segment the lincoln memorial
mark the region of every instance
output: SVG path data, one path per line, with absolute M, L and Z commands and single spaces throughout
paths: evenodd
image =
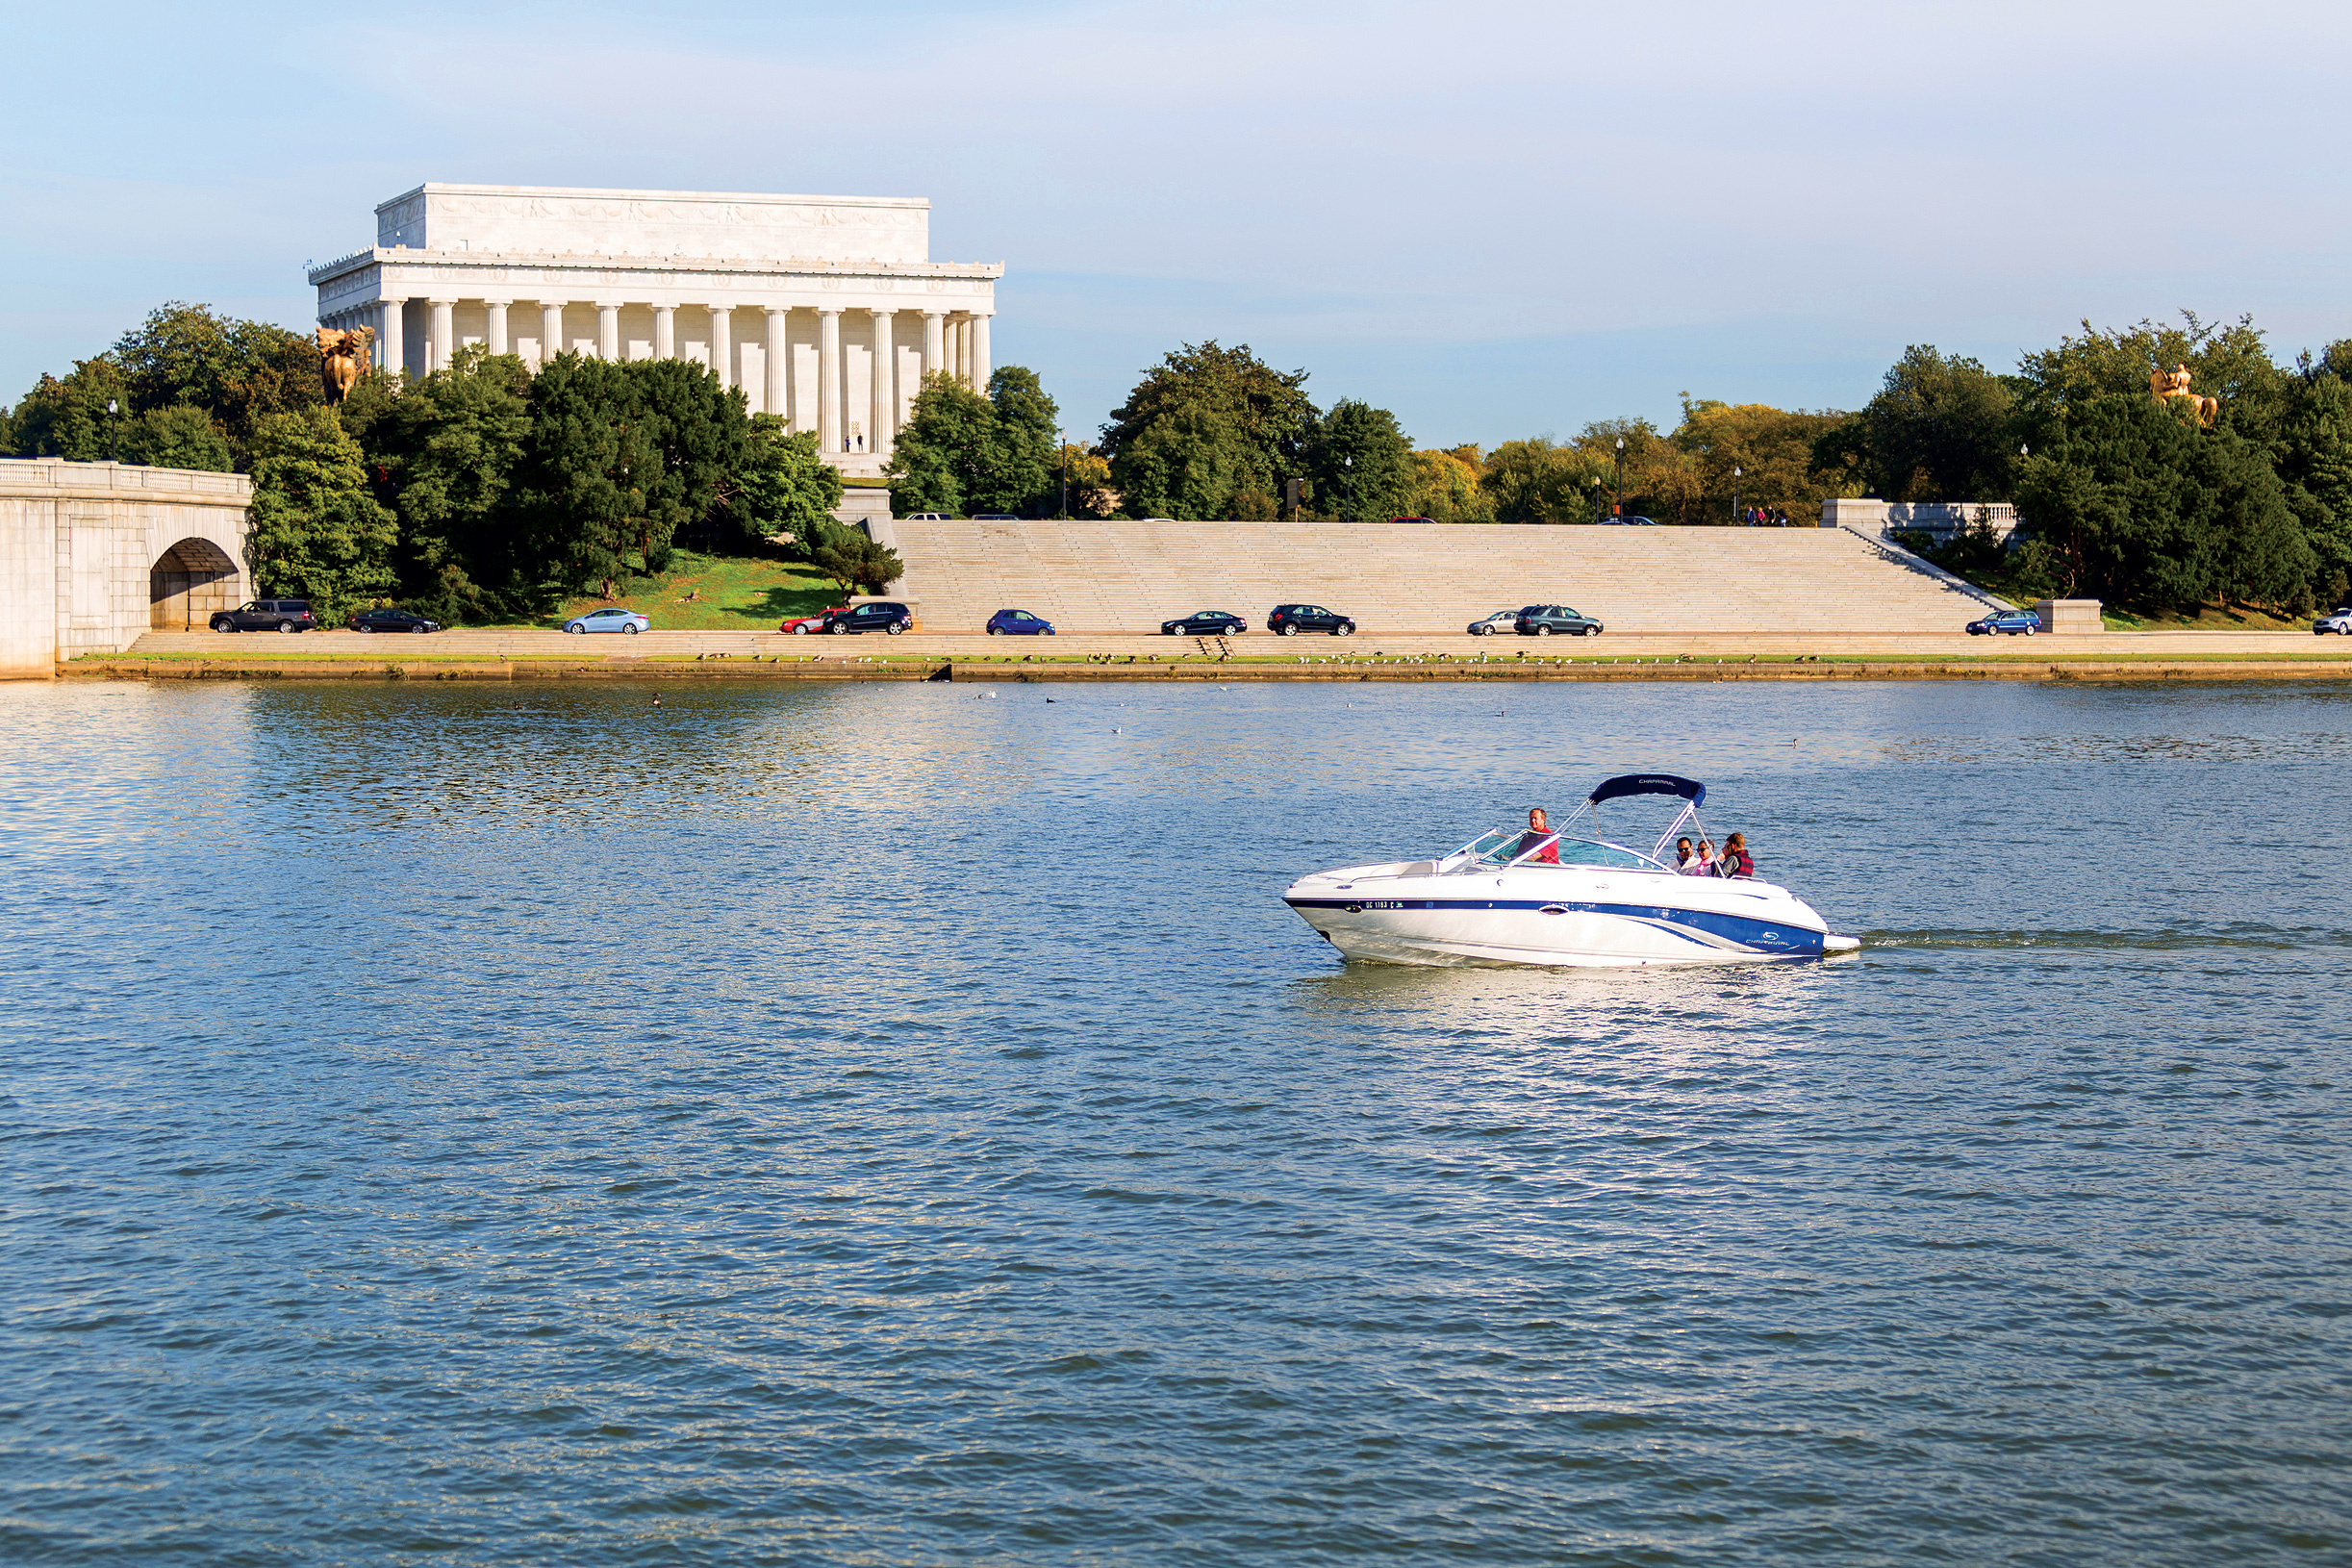
M 375 244 L 310 270 L 321 326 L 374 329 L 377 367 L 421 373 L 444 367 L 459 346 L 478 342 L 534 365 L 565 349 L 610 358 L 676 357 L 709 365 L 725 386 L 742 388 L 752 411 L 783 414 L 848 475 L 877 475 L 924 373 L 939 368 L 982 391 L 990 373 L 989 326 L 1000 265 L 928 260 L 928 201 L 916 199 L 427 184 L 377 206 Z

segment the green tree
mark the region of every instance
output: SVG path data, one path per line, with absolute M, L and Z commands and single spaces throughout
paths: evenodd
M 810 556 L 813 565 L 840 589 L 845 597 L 858 594 L 878 594 L 902 574 L 902 563 L 895 551 L 874 542 L 863 530 L 827 519 L 819 523 Z
M 891 482 L 893 506 L 898 515 L 933 511 L 952 517 L 986 508 L 974 504 L 980 494 L 991 488 L 997 419 L 995 406 L 985 397 L 943 371 L 927 373 L 883 472 Z
M 809 549 L 839 504 L 844 488 L 838 470 L 820 455 L 815 432 L 790 432 L 781 417 L 764 414 L 751 417 L 742 469 L 728 488 L 725 506 L 739 538 L 751 544 L 784 535 L 802 550 Z
M 884 473 L 892 482 L 894 507 L 901 516 L 912 512 L 1032 514 L 1059 499 L 1055 453 L 1057 409 L 1031 369 L 1007 365 L 993 371 L 985 397 L 942 372 L 926 376 Z
M 1058 502 L 1058 477 L 1054 470 L 1058 412 L 1055 401 L 1045 392 L 1037 373 L 1021 366 L 998 367 L 990 377 L 989 398 L 995 417 L 995 435 L 986 483 L 973 497 L 975 509 L 1026 515 L 1043 511 L 1050 492 Z
M 1319 511 L 1361 519 L 1398 516 L 1413 481 L 1412 446 L 1391 412 L 1343 397 L 1317 420 L 1307 440 L 1303 460 L 1306 473 L 1315 486 Z
M 123 459 L 161 468 L 226 472 L 234 470 L 234 453 L 226 436 L 205 410 L 187 404 L 176 404 L 149 409 L 126 424 L 123 434 Z
M 1914 345 L 1887 371 L 1882 387 L 1852 426 L 1822 431 L 1813 465 L 1814 477 L 1843 484 L 1857 468 L 1869 493 L 1895 501 L 1997 501 L 2011 498 L 2018 442 L 2016 388 L 1971 358 L 1944 355 L 1931 345 Z
M 1242 428 L 1226 412 L 1204 403 L 1172 405 L 1140 429 L 1110 462 L 1112 475 L 1128 516 L 1197 519 L 1227 518 L 1238 509 L 1232 503 L 1246 493 L 1268 493 L 1262 453 L 1248 440 Z
M 1486 456 L 1479 484 L 1497 520 L 1506 522 L 1590 522 L 1596 518 L 1595 502 L 1599 493 L 1594 481 L 1610 471 L 1609 466 L 1580 447 L 1563 447 L 1546 435 L 1526 440 L 1503 443 Z
M 2334 366 L 2352 367 L 2352 344 L 2336 344 L 2315 364 L 2307 354 L 2274 449 L 2281 478 L 2315 561 L 2311 594 L 2327 606 L 2344 604 L 2352 593 L 2352 386 Z
M 628 575 L 627 550 L 649 540 L 652 528 L 648 493 L 662 477 L 663 458 L 629 366 L 566 352 L 545 363 L 531 384 L 531 431 L 516 479 L 517 502 L 534 558 L 555 587 L 574 593 L 595 583 L 606 599 L 614 598 L 617 584 Z M 650 546 L 644 553 L 650 571 Z
M 1237 494 L 1278 494 L 1284 478 L 1304 476 L 1306 441 L 1317 426 L 1317 412 L 1303 390 L 1306 371 L 1277 372 L 1258 360 L 1245 344 L 1227 350 L 1214 341 L 1184 345 L 1149 370 L 1104 427 L 1100 446 L 1130 515 L 1203 518 L 1227 515 Z M 1187 443 L 1200 443 L 1199 452 L 1187 452 Z
M 262 420 L 271 415 L 323 403 L 320 359 L 314 338 L 268 323 L 219 316 L 206 306 L 174 301 L 153 310 L 139 327 L 122 336 L 111 352 L 131 390 L 133 404 L 140 411 L 186 403 L 203 409 L 215 419 L 242 454 Z
M 400 594 L 409 607 L 449 624 L 488 621 L 527 615 L 544 607 L 545 573 L 531 547 L 514 488 L 531 432 L 529 371 L 516 355 L 493 356 L 479 344 L 460 348 L 448 367 L 415 381 L 372 376 L 361 382 L 343 407 L 343 419 L 367 455 L 377 494 L 395 510 L 401 530 L 397 563 Z
M 396 583 L 392 558 L 397 537 L 395 519 L 371 494 L 361 448 L 324 406 L 266 416 L 255 430 L 249 560 L 257 589 L 269 595 L 308 597 L 322 625 L 341 625 L 355 609 L 388 593 Z
M 13 454 L 26 457 L 62 457 L 77 461 L 103 461 L 112 455 L 116 432 L 107 411 L 111 399 L 118 404 L 120 419 L 135 416 L 129 386 L 113 360 L 105 355 L 75 363 L 73 372 L 62 379 L 45 373 L 14 409 L 11 421 Z
M 2019 468 L 2019 510 L 2067 593 L 2160 611 L 2187 609 L 2218 598 L 2275 605 L 2291 604 L 2305 595 L 2317 566 L 2263 448 L 2226 428 L 2200 430 L 2191 410 L 2159 405 L 2144 390 L 2073 398 Z

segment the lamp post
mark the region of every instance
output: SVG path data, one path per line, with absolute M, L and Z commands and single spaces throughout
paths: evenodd
M 1742 516 L 1739 504 L 1740 492 L 1739 485 L 1743 469 L 1735 464 L 1734 470 L 1734 505 L 1733 514 L 1735 521 L 1741 520 Z
M 110 398 L 107 407 L 110 423 L 111 460 L 119 464 L 119 444 L 118 403 L 116 399 Z
M 1068 520 L 1069 447 L 1066 429 L 1057 431 L 1057 435 L 1061 447 L 1061 494 L 1060 520 Z
M 1625 444 L 1623 438 L 1619 436 L 1615 442 L 1616 459 L 1615 496 L 1614 515 L 1622 518 L 1623 513 L 1622 468 Z
M 1597 524 L 1601 519 L 1602 491 L 1605 481 L 1602 476 L 1596 475 L 1592 479 L 1593 489 L 1593 503 L 1595 510 L 1595 520 Z
M 1348 516 L 1344 520 L 1353 521 L 1353 453 L 1344 458 L 1343 463 L 1347 476 L 1348 497 Z

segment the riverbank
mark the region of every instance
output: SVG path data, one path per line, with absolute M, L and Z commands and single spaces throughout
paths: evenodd
M 2016 681 L 2239 681 L 2253 679 L 2352 680 L 2352 658 L 2252 654 L 2104 656 L 2071 651 L 1966 657 L 1772 652 L 1735 655 L 1507 656 L 1390 653 L 1251 658 L 1205 655 L 923 653 L 915 651 L 580 657 L 356 656 L 274 651 L 235 657 L 170 653 L 87 658 L 60 668 L 60 678 L 82 680 L 544 681 L 615 680 L 1265 683 L 1360 682 L 1998 680 Z

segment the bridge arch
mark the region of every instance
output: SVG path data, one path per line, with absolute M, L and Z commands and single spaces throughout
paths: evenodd
M 243 599 L 243 577 L 236 561 L 214 540 L 194 535 L 175 541 L 157 557 L 149 570 L 150 630 L 205 630 L 214 613 L 236 608 Z

